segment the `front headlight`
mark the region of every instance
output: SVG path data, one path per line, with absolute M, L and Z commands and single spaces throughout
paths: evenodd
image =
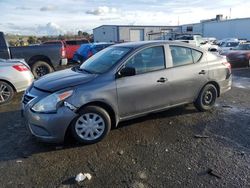
M 68 90 L 70 91 L 59 92 L 61 93 L 55 93 L 48 96 L 41 100 L 32 107 L 31 109 L 36 112 L 44 112 L 42 113 L 49 112 L 55 112 L 57 110 L 58 104 L 59 104 L 63 101 L 69 97 L 73 94 L 73 90 Z

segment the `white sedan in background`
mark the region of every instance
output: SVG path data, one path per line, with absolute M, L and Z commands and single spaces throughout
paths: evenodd
M 32 83 L 34 79 L 33 75 L 30 70 L 29 66 L 26 64 L 24 60 L 20 60 L 16 59 L 8 60 L 0 59 L 0 105 L 10 102 L 16 92 L 20 92 L 26 90 L 26 88 L 30 86 Z

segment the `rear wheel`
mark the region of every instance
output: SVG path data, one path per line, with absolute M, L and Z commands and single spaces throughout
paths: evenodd
M 79 116 L 72 122 L 71 130 L 73 135 L 75 139 L 81 143 L 87 144 L 91 144 L 96 143 L 103 139 L 109 132 L 111 128 L 111 120 L 109 114 L 103 109 L 97 106 L 88 106 L 79 112 Z
M 218 93 L 217 89 L 216 88 L 213 84 L 207 84 L 201 91 L 198 97 L 194 103 L 195 107 L 200 111 L 204 111 L 211 110 L 215 104 Z
M 31 67 L 32 72 L 35 78 L 39 78 L 54 71 L 53 69 L 47 62 L 43 61 L 38 61 L 34 63 Z
M 10 102 L 14 95 L 14 90 L 11 85 L 6 82 L 2 81 L 0 81 L 0 105 Z

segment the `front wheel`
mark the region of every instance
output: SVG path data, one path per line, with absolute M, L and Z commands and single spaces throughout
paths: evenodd
M 207 111 L 212 109 L 215 103 L 217 98 L 218 92 L 215 86 L 211 84 L 207 84 L 201 91 L 198 97 L 194 103 L 195 107 L 200 111 Z
M 87 144 L 91 144 L 96 143 L 103 139 L 109 132 L 111 128 L 111 120 L 109 114 L 103 109 L 97 106 L 88 106 L 79 112 L 79 116 L 72 122 L 71 129 L 73 135 L 75 139 L 81 143 Z

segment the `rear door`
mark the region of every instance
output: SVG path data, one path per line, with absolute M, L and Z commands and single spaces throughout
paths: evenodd
M 205 56 L 201 51 L 183 46 L 174 45 L 170 45 L 170 49 L 172 58 L 172 68 L 170 68 L 172 77 L 171 76 L 172 84 L 171 90 L 174 96 L 172 104 L 179 104 L 189 102 L 193 102 L 196 97 L 201 89 L 208 81 L 208 69 L 207 60 Z
M 121 117 L 128 117 L 137 114 L 161 108 L 168 106 L 170 102 L 169 97 L 171 95 L 169 82 L 168 81 L 168 71 L 166 70 L 165 55 L 165 49 L 163 45 L 158 45 L 160 46 L 155 46 L 146 48 L 141 50 L 131 57 L 123 66 L 128 67 L 134 67 L 136 70 L 136 75 L 132 76 L 119 78 L 116 80 L 118 99 L 119 112 Z

